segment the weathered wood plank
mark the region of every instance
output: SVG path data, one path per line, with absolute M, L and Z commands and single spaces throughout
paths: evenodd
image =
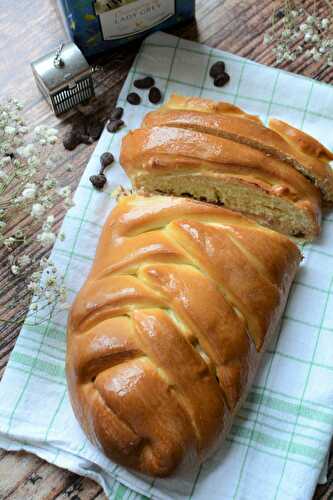
M 52 500 L 58 496 L 63 491 L 68 488 L 70 484 L 72 484 L 76 476 L 72 473 L 68 471 L 65 471 L 54 466 L 44 462 L 38 469 L 18 485 L 9 497 L 11 500 L 34 499 Z
M 0 461 L 0 499 L 4 499 L 13 493 L 16 489 L 20 487 L 21 483 L 28 479 L 31 475 L 41 467 L 43 463 L 41 459 L 35 456 L 20 452 L 21 453 L 7 453 Z
M 56 500 L 68 500 L 68 498 L 72 498 L 72 499 L 77 497 L 81 500 L 92 500 L 97 498 L 101 500 L 106 498 L 103 492 L 102 488 L 92 481 L 86 478 L 81 478 L 77 477 L 73 483 L 71 484 L 62 492 L 56 497 Z

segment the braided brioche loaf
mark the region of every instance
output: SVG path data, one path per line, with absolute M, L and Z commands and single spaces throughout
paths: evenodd
M 121 163 L 137 189 L 142 189 L 148 193 L 155 192 L 176 195 L 189 195 L 198 199 L 220 203 L 231 209 L 239 211 L 274 229 L 291 236 L 312 240 L 318 235 L 320 229 L 321 211 L 321 193 L 325 203 L 333 202 L 333 174 L 329 162 L 333 159 L 333 155 L 315 139 L 283 122 L 272 119 L 269 128 L 264 126 L 258 117 L 248 114 L 233 105 L 192 97 L 173 96 L 168 103 L 159 110 L 150 113 L 146 116 L 140 129 L 132 131 L 124 138 L 121 153 Z
M 187 199 L 162 196 L 146 197 L 132 196 L 122 198 L 105 224 L 90 275 L 73 304 L 68 325 L 67 373 L 70 396 L 75 413 L 90 440 L 116 462 L 154 476 L 164 476 L 173 472 L 181 463 L 204 459 L 218 444 L 228 431 L 234 415 L 245 396 L 255 374 L 261 355 L 277 328 L 300 258 L 300 251 L 287 237 L 260 226 L 238 214 L 216 206 Z

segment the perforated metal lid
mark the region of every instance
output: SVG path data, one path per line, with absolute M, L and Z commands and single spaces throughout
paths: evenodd
M 80 50 L 73 42 L 62 45 L 61 50 L 55 50 L 33 62 L 31 65 L 34 73 L 42 83 L 46 90 L 51 93 L 61 89 L 64 85 L 68 85 L 71 81 L 80 79 L 91 72 L 91 68 Z

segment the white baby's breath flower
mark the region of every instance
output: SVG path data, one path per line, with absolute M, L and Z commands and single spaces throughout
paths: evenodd
M 71 194 L 71 188 L 69 186 L 65 186 L 58 189 L 58 191 L 59 196 L 63 197 L 61 198 L 66 198 L 70 196 Z
M 47 278 L 45 285 L 47 287 L 51 287 L 51 288 L 56 286 L 57 284 L 57 280 L 55 276 L 51 276 Z
M 43 146 L 49 144 L 54 144 L 57 140 L 57 135 L 58 131 L 56 128 L 43 126 L 37 126 L 34 130 L 34 137 L 37 142 L 41 145 Z
M 50 305 L 52 303 L 54 299 L 54 295 L 52 291 L 48 290 L 46 290 L 43 295 L 44 295 L 44 297 Z
M 61 302 L 65 302 L 67 299 L 68 294 L 67 289 L 63 286 L 61 286 L 59 290 L 59 298 Z
M 16 151 L 18 155 L 22 157 L 27 159 L 35 154 L 36 149 L 35 148 L 34 144 L 30 143 L 31 144 L 27 144 L 24 146 L 19 147 Z
M 32 273 L 31 278 L 32 281 L 30 282 L 34 282 L 36 283 L 40 281 L 42 273 L 40 271 L 36 271 Z
M 25 126 L 21 126 L 18 128 L 18 132 L 22 134 L 27 134 L 29 129 L 27 129 L 29 128 Z
M 57 141 L 57 136 L 53 136 L 51 135 L 47 137 L 46 142 L 48 144 L 55 144 Z
M 71 206 L 71 190 L 67 186 L 59 187 L 57 180 L 50 175 L 49 171 L 57 167 L 60 161 L 65 161 L 64 154 L 53 151 L 52 145 L 57 141 L 58 132 L 57 128 L 40 125 L 31 133 L 20 113 L 21 105 L 16 99 L 12 99 L 5 103 L 0 103 L 0 179 L 1 193 L 6 201 L 6 207 L 0 210 L 0 244 L 8 253 L 7 265 L 10 272 L 21 280 L 25 282 L 28 274 L 32 273 L 27 285 L 29 295 L 34 292 L 35 300 L 29 311 L 38 310 L 38 300 L 46 301 L 50 304 L 56 302 L 65 300 L 66 294 L 66 288 L 62 286 L 63 276 L 59 275 L 56 266 L 46 259 L 39 259 L 29 254 L 24 250 L 32 237 L 42 246 L 52 246 L 56 239 L 56 233 L 52 230 L 56 219 L 50 214 L 56 203 L 62 202 L 63 207 Z M 33 219 L 31 226 L 31 231 L 23 231 L 19 228 L 9 237 L 5 237 L 4 233 L 7 228 L 7 220 L 13 221 L 17 212 L 25 217 L 30 215 Z M 18 247 L 24 252 L 19 255 L 15 255 Z M 65 236 L 62 232 L 59 237 L 62 241 Z M 7 207 L 7 198 L 9 202 Z
M 18 228 L 18 230 L 17 228 L 15 232 L 14 235 L 15 233 L 15 238 L 18 239 L 22 239 L 24 236 L 24 231 L 22 229 Z
M 12 160 L 10 156 L 4 156 L 4 157 L 0 159 L 0 166 L 1 168 L 10 164 L 11 164 Z
M 43 186 L 43 189 L 47 190 L 55 188 L 57 185 L 57 181 L 55 179 L 47 178 L 43 183 L 42 188 Z
M 39 135 L 41 132 L 43 127 L 40 125 L 39 125 L 35 127 L 33 132 L 34 132 L 35 135 Z
M 52 262 L 47 259 L 46 257 L 42 257 L 42 259 L 40 261 L 40 267 L 43 271 L 44 270 L 49 267 L 51 267 L 53 266 Z
M 316 20 L 317 19 L 313 16 L 311 15 L 307 17 L 306 22 L 306 23 L 311 25 L 315 24 Z
M 27 183 L 25 186 L 23 191 L 22 192 L 22 197 L 25 199 L 30 199 L 35 198 L 35 197 L 37 193 L 37 187 L 35 183 Z
M 29 255 L 25 254 L 20 256 L 19 256 L 17 260 L 19 265 L 23 267 L 29 265 L 31 263 L 31 259 Z
M 45 163 L 45 165 L 48 169 L 52 169 L 56 167 L 57 163 L 50 158 L 48 158 Z
M 54 127 L 51 127 L 47 128 L 46 132 L 48 136 L 57 136 L 58 132 L 58 129 Z
M 52 226 L 54 223 L 55 219 L 54 214 L 53 216 L 52 214 L 48 216 L 46 220 L 46 225 L 48 226 Z
M 12 265 L 11 267 L 11 271 L 13 275 L 18 275 L 20 272 L 20 267 L 16 265 Z
M 314 52 L 313 50 L 312 56 L 315 62 L 316 62 L 320 61 L 321 57 L 321 56 L 320 52 L 315 50 Z
M 320 24 L 321 24 L 322 29 L 324 29 L 324 30 L 328 28 L 330 24 L 330 20 L 328 18 L 324 18 L 322 19 Z
M 45 209 L 43 205 L 39 203 L 34 203 L 32 206 L 31 212 L 31 216 L 37 218 L 39 218 L 43 216 L 45 212 Z
M 8 179 L 8 175 L 2 170 L 0 170 L 0 181 L 6 181 Z
M 12 126 L 6 126 L 4 129 L 4 133 L 7 135 L 14 136 L 16 132 L 16 128 Z
M 36 291 L 38 288 L 38 284 L 34 281 L 30 281 L 27 286 L 28 290 L 31 291 Z
M 291 30 L 290 29 L 286 29 L 282 31 L 282 37 L 285 38 L 289 38 L 291 34 Z
M 37 239 L 41 244 L 42 246 L 46 247 L 51 245 L 54 244 L 56 237 L 54 233 L 50 231 L 43 231 L 43 232 L 37 235 Z
M 11 249 L 16 242 L 15 238 L 11 237 L 4 239 L 4 244 L 6 248 Z

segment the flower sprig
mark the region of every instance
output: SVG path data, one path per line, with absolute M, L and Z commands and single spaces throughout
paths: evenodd
M 322 0 L 322 7 L 325 7 L 325 15 L 322 14 L 323 9 L 320 9 L 320 0 L 314 0 L 311 10 L 305 8 L 302 3 L 289 0 L 285 0 L 279 9 L 275 6 L 272 18 L 272 24 L 270 29 L 264 36 L 264 41 L 265 45 L 274 44 L 273 51 L 275 55 L 277 64 L 294 61 L 303 54 L 310 57 L 316 62 L 321 62 L 333 67 L 333 5 L 330 0 Z
M 24 301 L 27 306 L 33 297 L 29 314 L 35 314 L 45 307 L 66 302 L 66 289 L 63 283 L 63 277 L 57 270 L 54 264 L 40 254 L 51 248 L 57 237 L 55 217 L 50 212 L 57 204 L 69 209 L 73 204 L 70 186 L 62 186 L 52 174 L 52 170 L 65 158 L 54 149 L 57 142 L 57 129 L 42 125 L 30 130 L 22 116 L 22 105 L 14 98 L 5 103 L 0 103 L 0 251 L 7 253 L 8 268 L 13 280 L 24 281 Z M 6 289 L 0 302 L 0 322 L 7 321 L 9 311 L 17 305 L 17 297 L 9 303 L 6 297 Z M 14 221 L 23 219 L 24 223 L 17 224 Z M 59 239 L 64 239 L 64 234 L 58 234 Z M 34 252 L 30 251 L 33 243 Z M 19 302 L 22 304 L 22 295 Z

